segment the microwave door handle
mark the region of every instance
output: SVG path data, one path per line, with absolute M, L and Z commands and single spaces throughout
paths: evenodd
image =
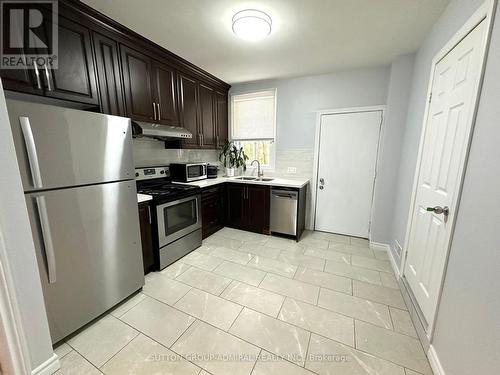
M 36 201 L 37 209 L 42 231 L 42 241 L 44 246 L 47 263 L 48 283 L 52 284 L 56 282 L 56 263 L 54 247 L 51 232 L 46 205 L 45 197 L 41 195 L 35 197 Z
M 29 118 L 25 116 L 20 116 L 20 122 L 21 128 L 28 156 L 28 160 L 30 168 L 31 175 L 34 188 L 39 189 L 43 187 L 42 180 L 37 152 L 34 138 Z

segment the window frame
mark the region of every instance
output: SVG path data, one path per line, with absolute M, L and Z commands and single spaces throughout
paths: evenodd
M 276 144 L 277 122 L 277 88 L 263 88 L 263 89 L 243 91 L 235 93 L 230 93 L 230 113 L 229 140 L 239 145 L 239 142 L 251 142 L 268 141 L 270 142 L 269 155 L 269 165 L 264 165 L 260 167 L 264 170 L 275 170 L 276 152 Z M 270 91 L 274 92 L 274 102 L 273 135 L 272 139 L 267 138 L 255 139 L 236 139 L 233 137 L 234 119 L 234 109 L 235 97 L 242 95 L 255 94 L 265 92 Z M 248 167 L 254 159 L 251 159 L 249 155 L 249 160 L 245 163 Z

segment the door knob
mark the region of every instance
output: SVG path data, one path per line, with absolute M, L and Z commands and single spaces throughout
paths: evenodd
M 321 185 L 324 185 L 324 181 L 325 183 L 324 178 L 320 178 L 319 181 Z
M 449 214 L 449 207 L 445 206 L 446 207 L 436 206 L 434 207 L 428 207 L 427 206 L 426 211 L 431 212 L 433 212 L 437 214 L 443 214 L 444 216 L 448 216 Z
M 319 186 L 319 189 L 322 190 L 324 189 L 324 186 Z

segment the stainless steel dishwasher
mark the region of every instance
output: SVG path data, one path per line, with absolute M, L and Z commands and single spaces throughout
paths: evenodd
M 272 232 L 296 236 L 297 232 L 297 216 L 298 192 L 293 190 L 287 190 L 280 188 L 272 188 L 271 192 L 270 215 L 270 231 Z

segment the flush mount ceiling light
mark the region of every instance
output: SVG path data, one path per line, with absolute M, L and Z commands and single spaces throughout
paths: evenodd
M 260 10 L 248 9 L 237 12 L 232 19 L 232 27 L 234 34 L 245 40 L 252 41 L 257 41 L 263 39 L 268 36 L 271 32 L 272 21 L 270 16 Z

